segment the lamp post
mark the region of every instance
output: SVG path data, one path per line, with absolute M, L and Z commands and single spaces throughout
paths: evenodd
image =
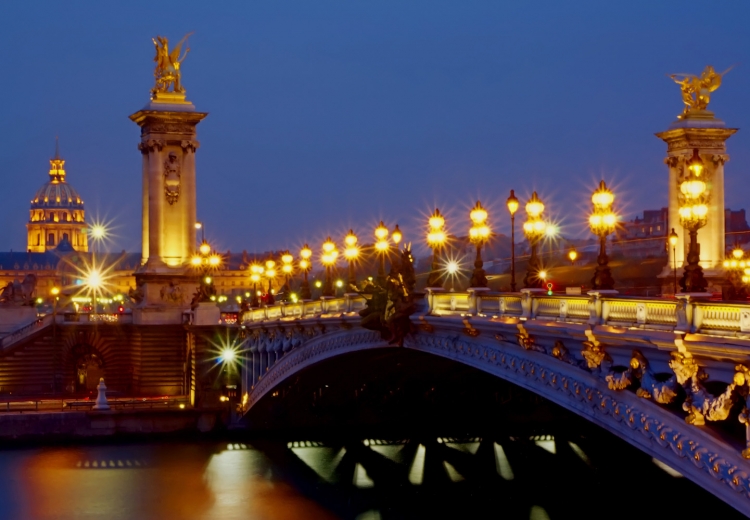
M 512 189 L 508 198 L 506 204 L 511 217 L 511 280 L 510 284 L 511 292 L 516 292 L 515 267 L 515 214 L 519 206 L 519 202 Z
M 679 285 L 683 291 L 688 293 L 705 292 L 707 285 L 700 262 L 700 246 L 697 240 L 697 231 L 707 223 L 708 204 L 707 206 L 709 196 L 706 183 L 702 178 L 704 166 L 697 149 L 694 149 L 692 158 L 688 161 L 686 173 L 683 180 L 680 184 L 680 191 L 678 198 L 680 205 L 679 211 L 681 224 L 688 231 L 690 240 L 687 258 L 687 264 L 683 270 L 683 275 Z
M 210 245 L 204 240 L 199 247 L 198 252 L 192 257 L 190 262 L 192 266 L 200 271 L 200 280 L 197 297 L 197 302 L 209 302 L 213 296 L 215 299 L 216 290 L 210 273 L 221 265 L 221 256 L 213 251 Z
M 282 291 L 286 299 L 289 299 L 291 290 L 290 282 L 293 270 L 293 262 L 294 258 L 288 250 L 283 253 L 281 257 L 282 265 L 281 269 L 285 278 L 285 282 Z
M 325 267 L 325 279 L 322 291 L 322 296 L 326 297 L 330 297 L 334 296 L 334 291 L 331 278 L 331 268 L 335 262 L 338 254 L 335 244 L 329 236 L 323 244 L 322 247 L 323 253 L 320 260 Z
M 379 258 L 377 278 L 376 279 L 378 285 L 382 287 L 385 286 L 385 256 L 389 248 L 388 241 L 387 241 L 389 233 L 382 220 L 381 220 L 379 224 L 375 229 L 374 234 L 377 240 L 375 244 L 375 248 Z
M 202 222 L 196 222 L 194 225 L 195 229 L 201 231 L 201 243 L 205 242 L 205 231 Z
M 426 286 L 432 288 L 442 288 L 442 283 L 440 282 L 439 261 L 439 257 L 446 240 L 446 234 L 444 230 L 445 220 L 436 207 L 435 211 L 429 219 L 428 222 L 429 227 L 427 237 L 427 241 L 432 250 L 432 258 L 431 267 Z
M 253 307 L 259 307 L 260 303 L 258 297 L 259 295 L 257 286 L 260 281 L 263 274 L 264 268 L 259 264 L 252 264 L 250 267 L 251 274 L 250 279 L 253 283 L 253 293 L 251 303 L 250 305 Z
M 593 212 L 589 219 L 590 229 L 595 235 L 599 236 L 600 242 L 600 250 L 597 260 L 597 265 L 592 282 L 592 288 L 596 290 L 614 290 L 614 283 L 608 263 L 608 257 L 606 251 L 606 244 L 607 236 L 614 231 L 616 222 L 616 216 L 612 210 L 612 206 L 614 199 L 614 195 L 607 187 L 603 179 L 592 195 Z
M 358 238 L 351 228 L 344 240 L 346 247 L 344 251 L 344 255 L 348 263 L 348 275 L 347 290 L 353 287 L 356 291 L 357 283 L 354 268 L 354 264 L 359 255 L 359 247 L 357 246 Z
M 745 285 L 750 281 L 748 274 L 750 265 L 750 261 L 746 261 L 744 252 L 738 245 L 732 251 L 730 259 L 724 259 L 723 266 L 728 273 L 727 278 L 731 285 L 731 292 L 728 299 L 739 299 L 744 300 L 748 297 Z
M 541 269 L 541 265 L 537 253 L 538 242 L 545 233 L 546 228 L 546 224 L 542 219 L 542 214 L 544 210 L 544 205 L 538 197 L 537 193 L 534 191 L 531 198 L 526 204 L 525 209 L 527 216 L 527 221 L 523 224 L 524 233 L 531 247 L 531 252 L 524 281 L 524 288 L 541 288 L 543 281 L 539 275 Z
M 311 300 L 311 291 L 308 279 L 308 273 L 312 266 L 311 260 L 312 251 L 306 243 L 300 251 L 300 260 L 299 265 L 304 274 L 303 281 L 300 288 L 300 296 L 302 300 Z
M 671 245 L 673 256 L 673 273 L 674 283 L 673 287 L 674 291 L 674 294 L 677 294 L 677 276 L 676 253 L 676 247 L 679 238 L 674 228 L 672 228 L 670 233 L 668 236 L 668 243 L 670 247 Z
M 486 210 L 482 207 L 480 202 L 478 201 L 470 213 L 470 218 L 473 224 L 469 231 L 470 241 L 476 245 L 476 258 L 474 264 L 474 270 L 470 282 L 470 287 L 487 287 L 487 280 L 483 266 L 483 261 L 481 255 L 481 250 L 482 246 L 488 239 L 490 235 L 490 229 L 486 223 L 488 215 Z
M 265 269 L 264 274 L 268 279 L 268 289 L 266 303 L 267 305 L 271 305 L 275 303 L 275 300 L 273 295 L 272 290 L 273 281 L 276 275 L 276 269 L 275 271 L 276 261 L 270 258 L 265 261 Z

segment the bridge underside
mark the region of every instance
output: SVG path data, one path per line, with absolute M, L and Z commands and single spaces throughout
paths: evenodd
M 750 480 L 745 461 L 741 455 L 742 444 L 731 442 L 725 432 L 718 432 L 715 426 L 698 427 L 686 424 L 678 406 L 662 406 L 633 392 L 611 389 L 603 374 L 596 370 L 587 370 L 579 360 L 553 355 L 553 347 L 559 340 L 554 331 L 548 339 L 538 335 L 535 349 L 522 347 L 507 330 L 498 333 L 473 329 L 461 320 L 442 320 L 437 326 L 433 320 L 405 341 L 404 348 L 452 360 L 512 383 L 571 411 L 608 431 L 679 472 L 746 514 L 750 513 Z M 385 344 L 375 333 L 360 328 L 352 322 L 342 321 L 336 324 L 328 322 L 323 326 L 318 322 L 271 330 L 263 327 L 249 330 L 246 343 L 248 407 L 251 411 L 265 395 L 284 391 L 284 381 L 291 381 L 302 371 L 321 362 L 354 352 L 396 348 Z
M 529 510 L 543 509 L 551 518 L 564 517 L 574 511 L 577 518 L 600 518 L 611 505 L 613 490 L 631 489 L 637 482 L 639 503 L 649 503 L 649 518 L 664 514 L 693 517 L 700 512 L 727 519 L 741 516 L 699 487 L 654 463 L 652 457 L 587 421 L 541 397 L 487 373 L 447 359 L 409 349 L 390 348 L 361 351 L 332 358 L 299 371 L 273 389 L 252 408 L 247 418 L 254 432 L 285 443 L 288 450 L 274 450 L 283 468 L 292 468 L 302 481 L 316 481 L 316 494 L 337 495 L 345 489 L 347 508 L 339 512 L 342 517 L 354 517 L 371 507 L 374 497 L 387 497 L 387 510 L 398 511 L 419 506 L 409 517 L 483 517 L 501 503 L 504 516 L 529 518 Z M 666 501 L 664 496 L 690 496 L 692 501 Z M 608 517 L 621 517 L 611 511 Z

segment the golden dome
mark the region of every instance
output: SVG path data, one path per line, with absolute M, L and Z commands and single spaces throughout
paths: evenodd
M 83 209 L 83 202 L 74 188 L 65 181 L 66 173 L 64 167 L 65 161 L 60 158 L 58 149 L 56 148 L 55 157 L 50 160 L 50 180 L 41 187 L 36 193 L 31 202 L 31 209 L 44 209 L 48 208 L 71 209 Z

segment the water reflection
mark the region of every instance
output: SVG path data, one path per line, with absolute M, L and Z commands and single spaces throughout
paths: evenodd
M 598 518 L 605 509 L 609 518 L 628 517 L 633 511 L 622 510 L 622 517 L 610 499 L 620 490 L 631 490 L 637 480 L 640 503 L 650 503 L 650 514 L 697 512 L 694 505 L 682 512 L 680 502 L 663 498 L 691 495 L 697 505 L 711 511 L 716 518 L 735 518 L 737 514 L 675 472 L 622 443 L 603 442 L 598 438 L 559 438 L 550 435 L 518 437 L 492 437 L 393 439 L 341 439 L 330 441 L 285 441 L 246 439 L 240 442 L 183 442 L 80 447 L 72 446 L 0 451 L 0 519 L 219 519 L 317 520 L 338 518 L 351 519 L 482 518 L 499 516 L 519 519 Z

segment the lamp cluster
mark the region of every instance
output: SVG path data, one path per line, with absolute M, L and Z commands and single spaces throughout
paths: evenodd
M 706 224 L 707 220 L 709 196 L 708 186 L 704 174 L 704 164 L 696 147 L 688 162 L 683 178 L 680 182 L 678 195 L 680 220 L 682 225 L 689 233 L 690 243 L 686 259 L 687 263 L 683 271 L 683 276 L 680 283 L 683 292 L 698 293 L 706 292 L 707 285 L 700 263 L 700 249 L 697 239 L 697 231 Z

